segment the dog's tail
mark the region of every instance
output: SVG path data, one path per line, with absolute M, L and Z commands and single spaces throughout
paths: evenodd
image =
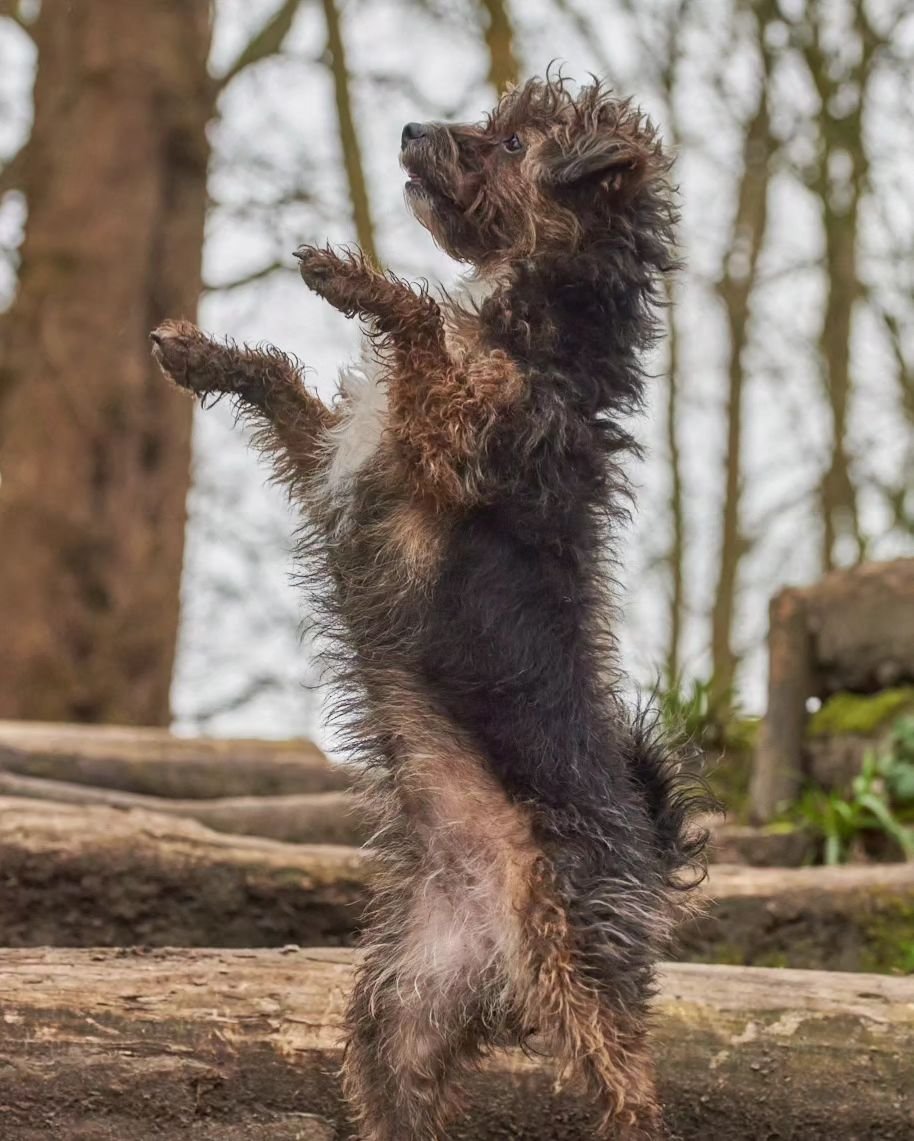
M 655 963 L 671 944 L 677 923 L 696 909 L 694 888 L 704 879 L 707 830 L 701 818 L 714 807 L 689 752 L 668 742 L 654 717 L 641 713 L 621 732 L 607 762 L 614 772 L 611 794 L 558 807 L 537 807 L 537 832 L 545 853 L 544 881 L 533 894 L 539 905 L 528 943 L 539 961 L 532 972 L 543 1020 L 552 1025 L 559 1041 L 559 1055 L 570 1062 L 602 1109 L 606 1137 L 628 1121 L 632 1131 L 626 1137 L 654 1137 L 659 1118 L 646 1039 L 649 1000 L 653 992 Z

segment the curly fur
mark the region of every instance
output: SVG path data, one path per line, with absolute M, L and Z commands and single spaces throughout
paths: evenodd
M 655 130 L 636 108 L 596 84 L 577 91 L 555 77 L 510 91 L 481 125 L 426 125 L 403 133 L 408 204 L 445 250 L 471 266 L 488 294 L 475 302 L 431 295 L 369 265 L 359 253 L 304 246 L 297 254 L 305 283 L 341 311 L 366 323 L 373 366 L 344 386 L 332 411 L 305 390 L 295 364 L 277 352 L 220 345 L 180 322 L 156 330 L 156 352 L 166 373 L 196 394 L 229 393 L 252 420 L 306 516 L 303 582 L 315 602 L 339 694 L 337 714 L 370 775 L 366 796 L 378 815 L 379 886 L 348 1019 L 344 1085 L 365 1141 L 441 1138 L 456 1102 L 458 1078 L 493 1046 L 539 1034 L 596 1105 L 595 1137 L 655 1138 L 662 1129 L 645 1034 L 655 965 L 701 871 L 704 837 L 693 821 L 703 803 L 682 761 L 647 715 L 633 715 L 621 699 L 614 638 L 612 535 L 630 500 L 621 462 L 635 446 L 622 420 L 641 405 L 645 381 L 641 358 L 654 339 L 659 279 L 674 268 L 669 168 Z

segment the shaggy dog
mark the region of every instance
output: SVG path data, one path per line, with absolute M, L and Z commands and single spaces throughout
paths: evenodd
M 654 129 L 639 111 L 595 85 L 573 92 L 562 78 L 512 89 L 479 125 L 407 124 L 402 133 L 409 208 L 446 252 L 470 266 L 485 291 L 474 303 L 433 296 L 371 266 L 360 254 L 305 246 L 296 253 L 305 284 L 369 331 L 364 367 L 351 370 L 332 409 L 307 391 L 296 363 L 278 351 L 216 343 L 188 323 L 168 321 L 152 335 L 163 372 L 194 394 L 229 394 L 252 421 L 307 520 L 306 574 L 329 637 L 347 725 L 371 779 L 371 800 L 382 818 L 376 842 L 383 869 L 347 1018 L 345 1091 L 365 1141 L 441 1138 L 460 1077 L 494 1044 L 523 1042 L 535 1029 L 565 1072 L 576 1074 L 597 1109 L 594 1137 L 656 1138 L 663 1132 L 645 1033 L 654 969 L 699 867 L 704 838 L 691 822 L 699 800 L 683 777 L 680 761 L 621 700 L 612 639 L 608 539 L 628 500 L 619 460 L 635 446 L 621 420 L 642 403 L 644 350 L 653 342 L 660 278 L 673 269 L 669 165 Z

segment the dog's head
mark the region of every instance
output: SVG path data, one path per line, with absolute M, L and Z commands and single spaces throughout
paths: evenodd
M 402 133 L 401 163 L 409 176 L 405 197 L 413 213 L 449 255 L 485 270 L 527 257 L 566 255 L 610 240 L 631 241 L 633 230 L 668 229 L 671 221 L 667 175 L 669 167 L 654 126 L 631 102 L 616 99 L 598 83 L 573 93 L 564 78 L 534 79 L 504 95 L 492 113 L 481 124 L 408 123 Z

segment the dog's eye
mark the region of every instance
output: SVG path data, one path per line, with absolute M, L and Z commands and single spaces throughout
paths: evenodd
M 523 143 L 517 134 L 514 134 L 504 141 L 503 144 L 504 149 L 509 152 L 514 153 L 520 152 L 523 148 Z

